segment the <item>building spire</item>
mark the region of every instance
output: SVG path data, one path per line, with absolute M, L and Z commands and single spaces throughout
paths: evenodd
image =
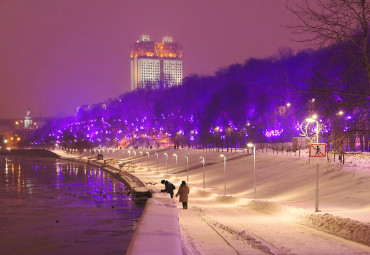
M 32 128 L 32 119 L 30 111 L 30 107 L 28 107 L 27 111 L 27 115 L 25 117 L 24 123 L 24 127 L 25 129 L 29 129 Z

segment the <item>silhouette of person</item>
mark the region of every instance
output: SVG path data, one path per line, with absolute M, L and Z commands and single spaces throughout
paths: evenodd
M 315 155 L 321 155 L 319 154 L 320 150 L 319 146 L 317 146 Z

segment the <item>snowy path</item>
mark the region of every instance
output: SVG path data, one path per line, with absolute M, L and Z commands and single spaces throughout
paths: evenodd
M 180 221 L 181 227 L 186 230 L 183 237 L 187 242 L 185 245 L 192 248 L 183 249 L 185 254 L 370 254 L 370 247 L 353 242 L 327 234 L 305 226 L 296 222 L 294 218 L 277 215 L 271 215 L 258 212 L 238 206 L 223 207 L 193 206 L 187 211 L 179 209 Z M 197 204 L 194 200 L 191 204 Z M 189 244 L 189 240 L 193 242 Z M 197 247 L 199 249 L 194 252 Z
M 179 209 L 179 214 L 183 243 L 183 250 L 184 254 L 221 254 L 219 255 L 228 254 L 238 254 L 235 250 L 235 248 L 226 241 L 222 234 L 215 230 L 205 221 L 201 220 L 197 214 L 192 210 L 185 210 Z

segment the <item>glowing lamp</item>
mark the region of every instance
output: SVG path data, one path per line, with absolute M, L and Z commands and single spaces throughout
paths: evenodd
M 312 118 L 306 118 L 305 120 L 308 122 L 315 122 L 316 120 Z

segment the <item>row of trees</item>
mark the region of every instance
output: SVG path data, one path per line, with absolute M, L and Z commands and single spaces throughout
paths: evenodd
M 366 76 L 354 59 L 337 44 L 319 51 L 305 50 L 295 55 L 290 51 L 285 50 L 277 57 L 266 59 L 250 59 L 243 65 L 233 65 L 218 72 L 213 76 L 193 76 L 185 78 L 182 86 L 165 89 L 144 89 L 124 94 L 113 100 L 80 109 L 76 117 L 62 123 L 47 126 L 46 133 L 39 131 L 39 138 L 43 137 L 52 142 L 57 141 L 57 133 L 66 140 L 63 144 L 86 144 L 81 140 L 88 141 L 93 146 L 100 145 L 126 145 L 130 142 L 145 145 L 152 144 L 156 141 L 166 139 L 178 146 L 217 147 L 243 147 L 246 142 L 264 143 L 273 142 L 291 142 L 292 138 L 300 134 L 299 125 L 304 119 L 315 114 L 319 115 L 322 133 L 322 141 L 329 142 L 333 149 L 355 149 L 357 139 L 361 143 L 360 150 L 369 150 L 369 102 L 364 103 L 352 94 L 357 90 L 359 95 L 365 94 L 361 90 L 366 87 Z

